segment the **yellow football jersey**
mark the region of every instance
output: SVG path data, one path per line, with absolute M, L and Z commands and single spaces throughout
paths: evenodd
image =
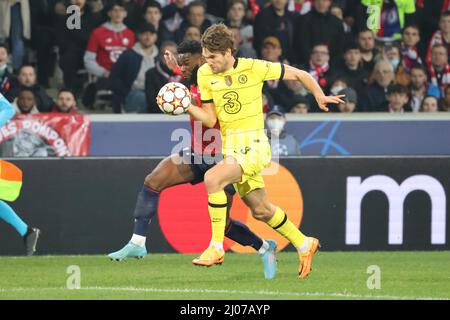
M 231 135 L 252 131 L 259 131 L 264 132 L 264 120 L 262 100 L 262 87 L 265 80 L 271 80 L 282 79 L 284 75 L 284 65 L 280 63 L 274 63 L 262 60 L 246 58 L 237 58 L 235 63 L 232 69 L 222 73 L 214 74 L 208 64 L 202 65 L 198 71 L 198 81 L 201 97 L 203 103 L 213 102 L 215 106 L 218 120 L 220 124 L 222 139 L 224 140 Z

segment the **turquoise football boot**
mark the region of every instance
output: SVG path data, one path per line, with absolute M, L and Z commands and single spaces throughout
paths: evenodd
M 108 253 L 108 257 L 112 260 L 119 261 L 123 260 L 127 258 L 135 258 L 140 259 L 146 256 L 147 255 L 147 251 L 145 247 L 142 247 L 135 244 L 130 241 L 127 245 L 120 250 L 109 254 Z
M 266 240 L 266 241 L 269 245 L 269 247 L 264 254 L 260 254 L 263 263 L 265 280 L 266 279 L 272 279 L 275 277 L 277 269 L 277 263 L 275 255 L 277 249 L 277 245 L 276 241 L 272 240 Z

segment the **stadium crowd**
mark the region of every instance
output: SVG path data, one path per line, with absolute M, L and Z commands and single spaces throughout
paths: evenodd
M 335 112 L 425 112 L 450 111 L 450 67 L 449 63 L 450 37 L 450 0 L 197 0 L 1 0 L 0 5 L 0 91 L 13 104 L 19 113 L 66 112 L 96 112 L 99 100 L 106 101 L 108 111 L 116 113 L 161 113 L 154 99 L 161 86 L 169 81 L 182 81 L 180 72 L 167 66 L 162 56 L 166 49 L 176 54 L 177 44 L 186 39 L 200 40 L 203 31 L 213 23 L 223 22 L 234 31 L 236 56 L 259 58 L 291 64 L 309 72 L 328 95 L 346 94 L 346 103 L 330 108 Z M 266 113 L 275 107 L 283 112 L 307 113 L 319 110 L 310 94 L 296 81 L 267 81 L 264 88 L 264 108 Z M 62 75 L 60 83 L 52 84 L 58 71 Z

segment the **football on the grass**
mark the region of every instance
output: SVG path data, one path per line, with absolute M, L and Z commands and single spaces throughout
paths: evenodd
M 164 85 L 160 90 L 157 96 L 156 100 L 158 105 L 162 112 L 166 114 L 173 115 L 177 115 L 185 113 L 186 109 L 190 105 L 191 99 L 189 90 L 186 86 L 181 83 L 175 82 L 171 82 Z

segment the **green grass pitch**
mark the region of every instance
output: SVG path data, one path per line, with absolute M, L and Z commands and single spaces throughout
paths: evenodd
M 0 299 L 199 299 L 254 299 L 258 300 L 291 299 L 450 299 L 450 253 L 445 251 L 438 252 L 319 252 L 314 261 L 314 270 L 305 281 L 296 278 L 297 256 L 295 252 L 285 252 L 277 254 L 278 266 L 278 274 L 274 280 L 265 280 L 262 271 L 262 264 L 257 254 L 246 254 L 226 253 L 224 265 L 208 268 L 196 267 L 190 264 L 195 255 L 169 254 L 151 254 L 141 260 L 129 260 L 121 262 L 110 261 L 104 256 L 50 256 L 22 257 L 0 257 Z M 73 283 L 67 267 L 77 265 L 80 271 L 80 289 L 71 290 L 67 288 L 67 283 Z M 373 273 L 368 273 L 369 266 L 379 266 L 381 289 L 369 289 L 367 283 L 373 283 Z

